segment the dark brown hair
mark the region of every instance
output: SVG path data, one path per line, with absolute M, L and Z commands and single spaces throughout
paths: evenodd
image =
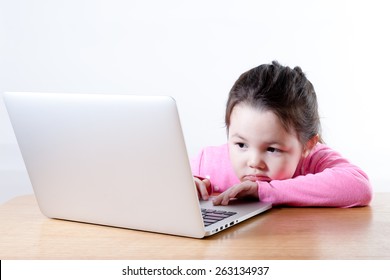
M 254 68 L 242 74 L 235 83 L 230 91 L 226 107 L 225 122 L 228 130 L 230 125 L 230 118 L 234 107 L 239 104 L 245 104 L 261 110 L 269 110 L 277 115 L 286 131 L 292 132 L 294 129 L 301 143 L 304 144 L 314 136 L 320 133 L 321 128 L 316 94 L 313 86 L 302 71 L 298 66 L 293 69 L 281 65 L 274 60 L 271 64 L 264 64 Z

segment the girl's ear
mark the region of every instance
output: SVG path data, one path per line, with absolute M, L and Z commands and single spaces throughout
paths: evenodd
M 319 140 L 319 135 L 317 134 L 314 136 L 309 140 L 307 142 L 304 148 L 303 153 L 303 157 L 307 157 L 318 142 Z

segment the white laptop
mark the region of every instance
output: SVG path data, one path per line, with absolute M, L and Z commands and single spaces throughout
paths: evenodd
M 271 204 L 255 201 L 225 206 L 213 206 L 211 201 L 199 201 L 191 172 L 186 148 L 175 101 L 169 96 L 142 96 L 103 94 L 22 93 L 4 93 L 4 99 L 37 201 L 43 214 L 52 218 L 191 237 L 200 238 L 214 234 L 264 211 L 271 208 Z M 203 210 L 203 215 L 200 208 L 211 208 L 211 210 Z M 218 221 L 219 216 L 225 217 L 223 221 Z M 206 211 L 206 227 L 203 219 Z

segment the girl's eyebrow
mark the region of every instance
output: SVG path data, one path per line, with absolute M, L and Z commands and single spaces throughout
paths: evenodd
M 232 138 L 234 137 L 239 138 L 244 141 L 247 141 L 247 139 L 237 133 L 233 133 L 235 134 L 231 135 L 231 139 Z

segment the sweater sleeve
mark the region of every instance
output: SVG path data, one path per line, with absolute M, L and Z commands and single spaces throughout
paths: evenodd
M 259 198 L 263 201 L 271 202 L 275 205 L 308 206 L 343 207 L 363 206 L 368 205 L 372 197 L 372 189 L 367 176 L 360 168 L 350 163 L 336 152 L 324 145 L 320 144 L 315 149 L 300 165 L 294 178 L 286 180 L 276 180 L 268 182 L 258 182 L 259 186 Z
M 213 188 L 216 192 L 222 192 L 235 184 L 240 183 L 232 168 L 229 156 L 227 144 L 223 144 L 225 145 L 207 147 L 201 150 L 201 152 L 195 157 L 190 160 L 191 167 L 193 175 L 199 177 L 206 177 L 210 179 L 211 184 Z
M 203 156 L 203 150 L 201 150 L 201 151 L 197 156 L 190 159 L 190 163 L 191 169 L 193 176 L 201 176 L 200 174 L 201 164 Z

